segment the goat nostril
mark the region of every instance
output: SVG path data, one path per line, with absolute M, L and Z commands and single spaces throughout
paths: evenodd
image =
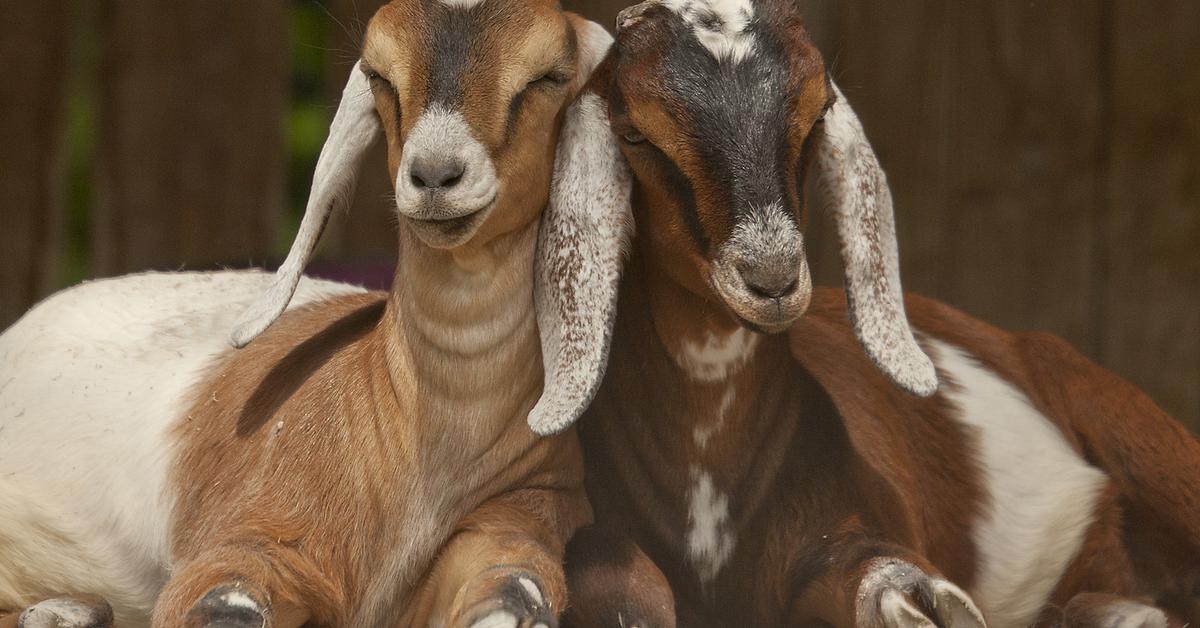
M 458 185 L 462 180 L 465 174 L 466 168 L 465 164 L 456 160 L 419 160 L 414 162 L 410 170 L 410 181 L 415 187 L 430 190 L 448 189 Z
M 784 278 L 772 277 L 757 277 L 753 274 L 742 272 L 742 277 L 748 290 L 757 297 L 768 299 L 779 299 L 790 295 L 798 289 L 799 283 L 799 278 L 795 277 L 788 281 Z

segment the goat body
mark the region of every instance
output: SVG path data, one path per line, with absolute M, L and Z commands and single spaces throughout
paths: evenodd
M 635 260 L 622 294 L 608 377 L 581 426 L 596 524 L 572 544 L 572 564 L 601 565 L 619 555 L 646 580 L 664 585 L 636 588 L 599 569 L 581 567 L 572 584 L 580 617 L 645 617 L 649 625 L 684 625 L 795 625 L 816 620 L 852 626 L 865 574 L 874 559 L 899 559 L 968 591 L 991 626 L 1022 626 L 1063 619 L 1054 613 L 1099 592 L 1098 604 L 1143 597 L 1183 614 L 1196 581 L 1195 563 L 1200 535 L 1200 496 L 1192 478 L 1200 477 L 1200 445 L 1134 387 L 1089 362 L 1052 335 L 1004 332 L 936 302 L 910 296 L 908 313 L 943 382 L 939 394 L 923 400 L 894 388 L 858 348 L 840 291 L 816 289 L 810 310 L 788 335 L 729 340 L 743 332 L 717 310 Z M 718 379 L 696 364 L 708 343 L 709 365 L 727 368 Z M 1156 609 L 1132 606 L 1153 618 Z
M 353 68 L 315 172 L 312 195 L 289 256 L 271 281 L 257 273 L 165 274 L 101 281 L 67 291 L 45 302 L 0 337 L 0 430 L 13 453 L 0 462 L 0 535 L 0 611 L 14 611 L 63 591 L 99 594 L 109 600 L 119 625 L 194 626 L 453 626 L 552 625 L 567 602 L 561 558 L 566 539 L 591 516 L 582 485 L 581 455 L 572 425 L 598 385 L 613 317 L 622 220 L 628 199 L 615 194 L 610 213 L 549 194 L 563 128 L 563 164 L 606 154 L 589 146 L 605 129 L 597 114 L 570 105 L 612 40 L 603 29 L 542 0 L 480 5 L 392 0 L 370 21 L 361 62 Z M 361 158 L 380 137 L 386 138 L 400 221 L 399 266 L 391 292 L 368 294 L 350 287 L 301 279 L 334 205 L 350 195 Z M 466 85 L 482 73 L 505 77 L 502 85 Z

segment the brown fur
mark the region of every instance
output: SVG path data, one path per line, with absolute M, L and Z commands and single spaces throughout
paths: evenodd
M 578 535 L 569 549 L 574 621 L 640 614 L 644 608 L 668 609 L 639 626 L 854 625 L 871 619 L 856 616 L 856 593 L 871 560 L 893 557 L 969 589 L 979 562 L 970 534 L 989 497 L 966 430 L 943 395 L 921 400 L 898 390 L 866 357 L 851 328 L 842 292 L 816 289 L 807 314 L 784 336 L 760 336 L 750 358 L 721 382 L 695 380 L 678 358 L 687 346 L 708 337 L 727 338 L 740 325 L 709 279 L 714 248 L 729 238 L 737 217 L 727 191 L 732 176 L 701 157 L 708 150 L 676 95 L 661 88 L 672 37 L 664 7 L 647 6 L 593 79 L 608 99 L 613 129 L 618 136 L 645 135 L 649 142 L 624 141 L 622 147 L 635 176 L 633 207 L 638 236 L 623 288 L 608 373 L 597 399 L 580 424 L 596 524 Z M 1023 391 L 1085 460 L 1108 473 L 1111 480 L 1080 551 L 1051 596 L 1044 621 L 1055 621 L 1054 609 L 1075 608 L 1078 621 L 1095 593 L 1122 599 L 1145 597 L 1188 618 L 1200 542 L 1200 445 L 1134 387 L 1089 362 L 1051 335 L 1007 333 L 932 301 L 911 296 L 906 305 L 915 329 L 975 354 L 984 366 Z M 789 3 L 759 3 L 755 9 L 782 45 L 789 83 L 787 151 L 779 158 L 780 177 L 801 175 L 813 125 L 833 97 L 822 64 Z M 701 468 L 727 499 L 734 549 L 716 576 L 706 582 L 688 554 L 689 495 Z M 690 200 L 707 242 L 697 242 L 684 219 Z M 803 225 L 803 200 L 798 186 L 787 205 Z M 943 390 L 957 386 L 943 373 Z
M 520 576 L 536 582 L 555 616 L 567 604 L 561 557 L 566 539 L 591 516 L 583 491 L 579 448 L 574 432 L 538 440 L 524 422 L 542 388 L 541 354 L 532 299 L 538 219 L 546 200 L 562 108 L 580 86 L 574 28 L 580 22 L 548 0 L 495 0 L 474 13 L 481 33 L 463 78 L 462 112 L 495 162 L 502 193 L 484 223 L 467 243 L 447 251 L 426 247 L 402 219 L 400 257 L 393 292 L 336 299 L 289 312 L 247 348 L 219 359 L 180 426 L 172 482 L 177 492 L 173 536 L 174 572 L 155 609 L 155 626 L 178 626 L 199 598 L 218 585 L 234 583 L 269 606 L 273 625 L 466 625 L 497 609 Z M 384 78 L 371 84 L 389 145 L 390 174 L 394 179 L 406 136 L 428 99 L 425 93 L 438 61 L 430 56 L 430 12 L 446 10 L 435 3 L 398 0 L 380 10 L 368 28 L 363 65 Z M 547 69 L 565 73 L 564 82 L 531 90 L 511 121 L 508 101 Z M 487 333 L 481 346 L 464 349 L 446 344 Z

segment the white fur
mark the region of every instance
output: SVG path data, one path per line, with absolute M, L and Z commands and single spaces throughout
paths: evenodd
M 736 544 L 736 538 L 729 525 L 729 498 L 717 489 L 710 474 L 695 467 L 691 469 L 692 486 L 688 496 L 689 512 L 686 542 L 689 556 L 702 582 L 708 582 L 714 579 L 728 560 Z
M 824 136 L 817 153 L 816 190 L 835 217 L 844 262 L 846 291 L 855 332 L 868 355 L 880 370 L 905 389 L 920 396 L 931 396 L 938 388 L 937 376 L 932 363 L 916 343 L 906 317 L 901 286 L 892 197 L 883 171 L 855 113 L 836 85 L 837 101 L 825 117 Z
M 721 382 L 736 374 L 748 361 L 756 349 L 760 339 L 759 335 L 749 331 L 741 326 L 726 335 L 720 336 L 707 331 L 703 340 L 699 342 L 688 340 L 683 341 L 679 352 L 675 357 L 678 364 L 694 381 L 708 383 Z
M 1093 508 L 1107 480 L 1105 475 L 1082 460 L 1058 431 L 1021 392 L 957 348 L 939 340 L 930 340 L 928 347 L 949 382 L 942 394 L 957 408 L 957 417 L 972 432 L 989 502 L 972 533 L 980 557 L 973 594 L 994 627 L 1030 625 L 1081 546 L 1093 518 Z
M 486 147 L 475 138 L 469 124 L 460 112 L 446 110 L 436 105 L 420 115 L 409 134 L 403 149 L 395 186 L 396 207 L 403 216 L 420 220 L 443 220 L 463 217 L 484 209 L 495 200 L 498 190 L 498 183 L 494 164 Z M 426 203 L 427 192 L 414 184 L 411 175 L 414 162 L 419 159 L 445 159 L 457 161 L 465 167 L 462 181 L 439 193 L 443 202 L 432 204 Z
M 262 607 L 249 596 L 242 592 L 236 591 L 232 591 L 222 595 L 221 600 L 227 605 L 251 610 L 257 612 L 262 612 Z
M 83 604 L 76 600 L 61 598 L 42 601 L 21 613 L 19 624 L 23 628 L 69 628 L 91 626 L 97 625 L 101 618 L 97 616 L 97 609 Z
M 286 309 L 335 205 L 350 203 L 362 158 L 383 130 L 376 111 L 369 81 L 356 63 L 343 91 L 342 99 L 317 163 L 309 199 L 299 230 L 287 257 L 277 272 L 275 281 L 254 300 L 247 304 L 245 312 L 236 320 L 231 339 L 234 346 L 243 347 L 268 328 Z
M 1110 621 L 1106 625 L 1112 628 L 1167 628 L 1169 624 L 1168 618 L 1162 610 L 1147 605 L 1132 601 L 1120 601 L 1105 607 L 1111 612 Z
M 518 624 L 518 619 L 511 613 L 507 611 L 496 611 L 475 622 L 470 628 L 517 628 Z
M 630 205 L 631 178 L 609 126 L 606 104 L 598 95 L 588 92 L 569 108 L 557 152 L 553 189 L 542 220 L 538 254 L 536 300 L 546 378 L 544 394 L 528 418 L 534 432 L 544 435 L 560 432 L 576 420 L 591 401 L 603 375 L 616 309 L 616 301 L 623 258 L 633 227 Z
M 112 604 L 119 626 L 144 625 L 158 591 L 167 578 L 171 500 L 167 490 L 167 472 L 172 453 L 168 431 L 179 420 L 195 384 L 229 348 L 227 338 L 238 314 L 271 283 L 271 275 L 259 272 L 145 274 L 88 283 L 46 299 L 0 337 L 0 437 L 5 445 L 0 467 L 0 608 L 24 607 L 40 595 L 64 591 L 82 591 L 102 595 Z M 351 286 L 308 280 L 301 283 L 292 306 L 359 291 Z
M 485 0 L 439 0 L 442 4 L 453 8 L 468 9 L 472 8 L 482 3 Z
M 723 394 L 716 411 L 716 415 L 711 423 L 697 425 L 693 431 L 693 439 L 696 445 L 702 450 L 706 448 L 711 437 L 721 430 L 725 424 L 727 415 L 736 399 L 736 385 L 730 383 Z
M 544 598 L 538 586 L 532 580 L 522 577 L 517 579 L 519 583 L 524 589 L 534 603 L 539 606 L 544 604 Z
M 749 27 L 754 18 L 755 12 L 751 0 L 665 0 L 663 4 L 683 18 L 693 29 L 698 40 L 719 61 L 739 62 L 752 55 L 755 49 L 755 41 Z

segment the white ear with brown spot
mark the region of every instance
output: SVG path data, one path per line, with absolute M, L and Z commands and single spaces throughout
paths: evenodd
M 376 111 L 369 81 L 359 64 L 355 64 L 343 93 L 341 102 L 330 128 L 329 135 L 319 157 L 305 214 L 288 256 L 278 271 L 270 287 L 241 316 L 232 335 L 232 342 L 235 347 L 243 347 L 268 328 L 286 309 L 298 285 L 304 270 L 318 242 L 335 204 L 348 204 L 352 198 L 358 171 L 362 158 L 383 130 Z
M 540 435 L 560 433 L 576 421 L 593 399 L 605 371 L 615 315 L 620 273 L 633 226 L 630 205 L 631 177 L 611 130 L 605 100 L 594 92 L 586 91 L 568 109 L 557 152 L 553 188 L 542 221 L 537 262 L 535 298 L 545 370 L 544 393 L 528 417 L 530 427 Z M 581 68 L 589 71 L 603 56 L 612 39 L 597 26 L 598 32 L 581 33 Z
M 817 170 L 817 190 L 835 218 L 842 249 L 849 312 L 856 334 L 868 355 L 880 370 L 901 387 L 914 394 L 925 397 L 937 392 L 938 380 L 933 363 L 916 342 L 905 313 L 900 276 L 892 197 L 883 171 L 855 112 L 835 84 L 837 100 L 825 117 L 824 136 L 819 148 Z

